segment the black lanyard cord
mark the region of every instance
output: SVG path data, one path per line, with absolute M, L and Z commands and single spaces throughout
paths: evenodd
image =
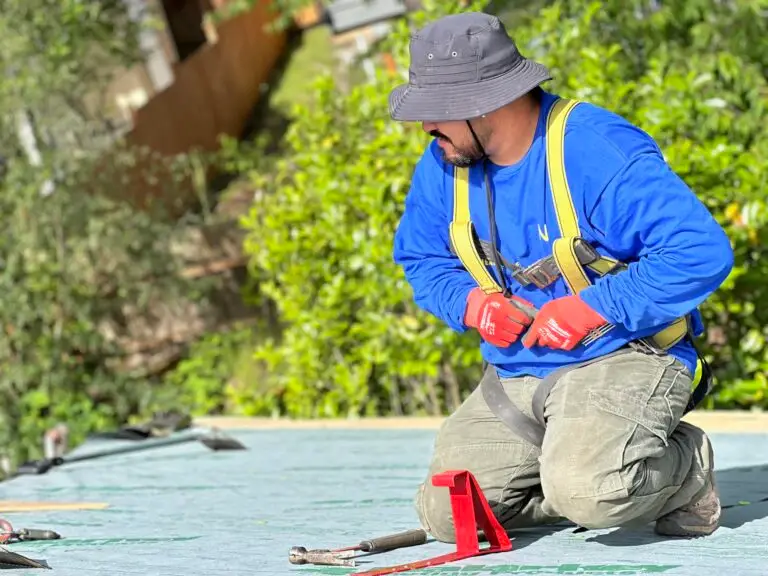
M 485 189 L 487 204 L 491 241 L 490 240 L 491 254 L 497 270 L 504 297 L 510 297 L 510 292 L 509 287 L 503 269 L 500 256 L 497 249 L 497 243 L 498 239 L 490 181 L 486 168 L 488 157 L 473 128 L 470 122 L 466 122 L 473 137 L 482 154 L 482 163 Z

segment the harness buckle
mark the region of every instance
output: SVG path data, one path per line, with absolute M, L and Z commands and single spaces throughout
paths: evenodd
M 596 261 L 600 258 L 600 254 L 597 251 L 590 243 L 579 237 L 574 244 L 574 249 L 577 259 L 582 266 L 586 266 Z
M 532 283 L 532 280 L 525 269 L 518 265 L 515 265 L 511 270 L 511 275 L 521 286 L 525 287 Z
M 542 289 L 549 286 L 560 276 L 560 272 L 555 263 L 553 258 L 547 257 L 532 264 L 523 272 L 530 282 L 534 284 L 537 288 Z
M 642 338 L 629 342 L 630 347 L 631 347 L 638 351 L 652 354 L 653 355 L 662 356 L 668 353 L 667 351 L 655 345 L 650 338 Z

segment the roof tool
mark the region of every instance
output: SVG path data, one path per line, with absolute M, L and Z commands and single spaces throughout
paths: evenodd
M 740 501 L 734 504 L 724 505 L 720 508 L 724 509 L 722 510 L 738 507 L 759 503 L 768 502 L 768 496 L 759 500 L 751 501 Z
M 454 562 L 472 557 L 511 550 L 512 544 L 505 530 L 495 517 L 474 476 L 468 470 L 455 470 L 437 474 L 432 477 L 432 485 L 445 487 L 449 489 L 455 535 L 456 550 L 450 553 L 423 560 L 382 568 L 377 568 L 362 572 L 357 572 L 348 576 L 377 576 L 414 570 Z M 489 545 L 483 548 L 479 547 L 478 529 L 482 530 Z
M 413 529 L 402 532 L 361 541 L 358 545 L 340 549 L 337 551 L 345 551 L 349 550 L 356 551 L 362 551 L 370 554 L 379 553 L 396 549 L 424 544 L 427 539 L 427 532 L 422 529 Z
M 171 437 L 158 440 L 149 440 L 139 443 L 132 443 L 128 445 L 116 446 L 97 451 L 76 455 L 67 455 L 59 457 L 30 461 L 20 465 L 15 475 L 35 474 L 37 475 L 46 473 L 52 468 L 70 463 L 95 459 L 103 457 L 133 452 L 142 451 L 190 442 L 199 442 L 212 451 L 229 450 L 242 450 L 247 449 L 241 442 L 224 434 L 219 430 L 214 428 L 209 431 L 175 437 Z
M 57 539 L 61 537 L 58 534 L 49 530 L 27 529 L 14 530 L 11 524 L 4 519 L 0 519 L 0 544 L 3 544 L 25 540 L 36 540 Z M 21 566 L 37 568 L 44 568 L 51 569 L 45 564 L 9 550 L 3 546 L 0 546 L 0 566 Z
M 4 544 L 23 541 L 44 540 L 53 540 L 62 538 L 59 534 L 51 530 L 35 529 L 24 528 L 15 530 L 8 520 L 0 519 L 0 544 Z
M 64 423 L 60 423 L 45 432 L 43 439 L 44 458 L 50 458 L 61 457 L 66 453 L 69 440 L 69 429 Z
M 361 551 L 370 554 L 380 553 L 400 548 L 425 544 L 427 537 L 427 532 L 421 529 L 412 529 L 400 533 L 364 540 L 356 545 L 332 550 L 324 549 L 309 550 L 300 546 L 294 546 L 289 553 L 289 561 L 293 564 L 314 564 L 331 565 L 352 567 L 356 566 L 354 552 Z
M 39 561 L 28 558 L 20 554 L 13 552 L 2 546 L 0 546 L 0 568 L 10 566 L 20 566 L 34 568 L 52 569 L 48 565 Z
M 168 411 L 160 411 L 153 413 L 151 419 L 145 422 L 136 424 L 123 426 L 118 429 L 104 432 L 98 432 L 91 435 L 92 438 L 109 439 L 134 440 L 139 441 L 151 438 L 166 437 L 175 432 L 190 428 L 192 424 L 192 419 L 189 414 L 170 410 Z
M 290 563 L 300 565 L 307 564 L 337 566 L 352 567 L 356 566 L 354 558 L 354 551 L 338 551 L 323 549 L 317 549 L 309 550 L 300 546 L 293 546 L 289 553 L 289 559 Z

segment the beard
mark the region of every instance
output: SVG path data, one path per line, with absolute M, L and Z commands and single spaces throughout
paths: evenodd
M 483 153 L 474 141 L 470 146 L 462 147 L 456 145 L 446 136 L 437 130 L 431 130 L 430 135 L 448 144 L 453 150 L 447 150 L 441 146 L 440 149 L 443 159 L 448 163 L 458 167 L 466 167 L 483 158 Z

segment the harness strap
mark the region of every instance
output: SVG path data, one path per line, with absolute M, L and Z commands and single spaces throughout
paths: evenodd
M 550 186 L 558 223 L 562 237 L 553 242 L 553 254 L 558 267 L 571 293 L 577 294 L 592 284 L 576 253 L 575 243 L 579 240 L 580 234 L 577 211 L 574 206 L 565 170 L 564 153 L 565 128 L 568 115 L 579 102 L 574 100 L 560 99 L 549 109 L 547 122 L 546 153 Z M 663 351 L 672 347 L 688 335 L 690 330 L 689 319 L 684 316 L 654 335 L 644 339 L 650 347 Z M 601 263 L 598 267 L 604 267 L 607 263 Z M 613 261 L 614 267 L 621 263 Z
M 454 181 L 454 202 L 453 219 L 450 225 L 450 237 L 453 248 L 459 256 L 468 272 L 472 275 L 482 290 L 487 294 L 502 292 L 502 289 L 487 269 L 477 249 L 474 229 L 470 219 L 469 200 L 469 172 L 467 168 L 455 170 Z
M 572 294 L 577 294 L 590 285 L 590 282 L 584 270 L 580 265 L 575 252 L 575 244 L 578 239 L 577 237 L 557 238 L 553 243 L 553 255 L 556 263 L 562 274 L 563 278 Z
M 504 390 L 503 385 L 494 366 L 488 365 L 480 384 L 483 398 L 495 416 L 501 420 L 511 431 L 534 446 L 541 448 L 546 431 L 545 406 L 550 393 L 561 378 L 568 372 L 612 357 L 631 352 L 640 348 L 630 344 L 606 355 L 562 367 L 550 373 L 540 381 L 532 397 L 531 406 L 534 418 L 530 418 L 514 404 Z M 706 374 L 710 368 L 704 360 L 698 366 L 693 381 L 693 391 L 684 413 L 690 412 L 708 394 L 707 383 L 711 378 Z
M 495 368 L 489 364 L 480 383 L 481 390 L 484 399 L 492 412 L 513 432 L 536 447 L 541 448 L 546 430 L 546 424 L 544 413 L 546 400 L 554 387 L 561 377 L 572 370 L 615 356 L 633 351 L 631 347 L 624 347 L 611 353 L 595 358 L 562 367 L 550 373 L 541 380 L 534 393 L 532 400 L 533 419 L 529 417 L 514 404 L 504 390 L 502 382 Z
M 697 350 L 698 361 L 696 367 L 692 385 L 693 389 L 689 402 L 686 408 L 685 413 L 692 411 L 711 391 L 714 384 L 714 378 L 710 366 L 704 357 L 699 355 Z
M 546 138 L 546 157 L 550 186 L 561 236 L 565 238 L 578 237 L 580 234 L 576 210 L 574 206 L 566 174 L 564 156 L 566 122 L 570 113 L 578 103 L 578 101 L 561 98 L 555 102 L 548 112 Z
M 633 351 L 638 351 L 648 354 L 659 353 L 642 341 L 637 341 L 608 354 L 558 368 L 545 376 L 536 387 L 531 402 L 531 407 L 534 418 L 530 418 L 511 401 L 504 390 L 496 369 L 491 365 L 487 365 L 485 373 L 480 383 L 482 395 L 492 413 L 504 423 L 511 431 L 535 446 L 541 448 L 546 430 L 545 408 L 546 402 L 553 388 L 565 374 L 571 371 L 603 360 L 615 356 Z M 691 386 L 692 392 L 684 412 L 686 414 L 694 409 L 710 393 L 713 382 L 711 370 L 705 359 L 699 356 Z
M 531 444 L 540 447 L 543 441 L 545 431 L 545 427 L 535 420 L 530 418 L 524 413 L 512 402 L 504 391 L 502 383 L 494 366 L 488 365 L 479 385 L 484 399 L 492 413 L 500 420 L 514 433 Z
M 562 275 L 554 256 L 544 257 L 525 268 L 506 259 L 503 255 L 499 255 L 503 264 L 511 271 L 511 275 L 523 286 L 533 284 L 541 289 L 547 287 Z M 617 260 L 600 255 L 591 245 L 578 237 L 574 244 L 574 252 L 579 264 L 583 267 L 589 268 L 601 275 L 612 273 L 624 267 L 622 263 Z M 487 266 L 492 265 L 492 246 L 488 241 L 476 238 L 476 242 L 479 246 L 483 263 Z

